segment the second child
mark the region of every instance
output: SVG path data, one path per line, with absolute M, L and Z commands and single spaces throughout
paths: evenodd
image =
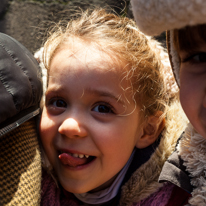
M 138 25 L 147 35 L 156 35 L 167 29 L 167 44 L 174 75 L 179 86 L 180 90 L 180 100 L 182 107 L 190 122 L 185 130 L 175 152 L 165 164 L 160 179 L 162 181 L 169 181 L 191 193 L 192 196 L 189 200 L 189 205 L 201 206 L 206 205 L 206 183 L 205 179 L 206 169 L 206 12 L 206 1 L 192 0 L 183 1 L 173 0 L 164 1 L 156 0 L 148 0 L 146 5 L 144 0 L 132 0 L 134 14 Z M 144 12 L 147 7 L 148 13 Z

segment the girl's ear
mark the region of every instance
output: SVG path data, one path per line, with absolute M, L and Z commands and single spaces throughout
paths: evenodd
M 143 128 L 142 135 L 138 139 L 136 143 L 136 147 L 140 149 L 146 148 L 147 147 L 153 143 L 155 142 L 155 141 L 158 137 L 163 129 L 164 129 L 165 125 L 165 118 L 161 121 L 160 122 L 160 117 L 162 114 L 161 110 L 160 112 L 159 110 L 156 114 L 149 117 L 148 118 L 144 125 L 143 124 Z

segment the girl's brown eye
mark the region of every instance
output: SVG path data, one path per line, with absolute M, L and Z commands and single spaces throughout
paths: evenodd
M 104 104 L 100 105 L 102 104 L 95 106 L 93 109 L 93 111 L 101 113 L 114 113 L 111 108 L 112 107 L 110 107 L 106 105 L 102 105 Z
M 60 99 L 53 101 L 52 105 L 53 103 L 53 106 L 58 107 L 67 107 L 67 105 L 65 101 Z

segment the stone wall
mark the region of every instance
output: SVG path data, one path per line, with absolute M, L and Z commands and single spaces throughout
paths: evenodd
M 73 15 L 75 11 L 80 9 L 84 10 L 88 8 L 100 7 L 109 8 L 113 10 L 118 14 L 127 16 L 132 18 L 132 14 L 130 8 L 129 0 L 0 0 L 0 31 L 9 35 L 13 37 L 19 41 L 25 46 L 33 53 L 42 46 L 45 39 L 46 30 L 49 26 L 51 22 L 57 22 L 61 19 L 70 19 L 71 15 Z M 164 33 L 156 38 L 162 42 L 165 47 L 165 35 Z
M 128 8 L 129 0 L 0 0 L 0 31 L 9 35 L 15 38 L 19 41 L 25 46 L 33 53 L 39 48 L 40 48 L 45 38 L 45 30 L 48 26 L 50 22 L 58 22 L 60 19 L 65 18 L 69 19 L 74 12 L 76 10 L 80 8 L 84 10 L 88 8 L 92 8 L 96 6 L 102 7 L 106 7 L 108 6 L 113 9 L 119 14 L 123 15 L 124 11 L 128 16 Z

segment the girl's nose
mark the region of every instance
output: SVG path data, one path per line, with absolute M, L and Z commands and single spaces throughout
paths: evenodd
M 83 137 L 87 136 L 87 132 L 85 128 L 79 125 L 78 123 L 75 119 L 71 118 L 68 118 L 64 120 L 60 126 L 58 130 L 60 134 L 64 135 L 70 138 L 74 138 Z

